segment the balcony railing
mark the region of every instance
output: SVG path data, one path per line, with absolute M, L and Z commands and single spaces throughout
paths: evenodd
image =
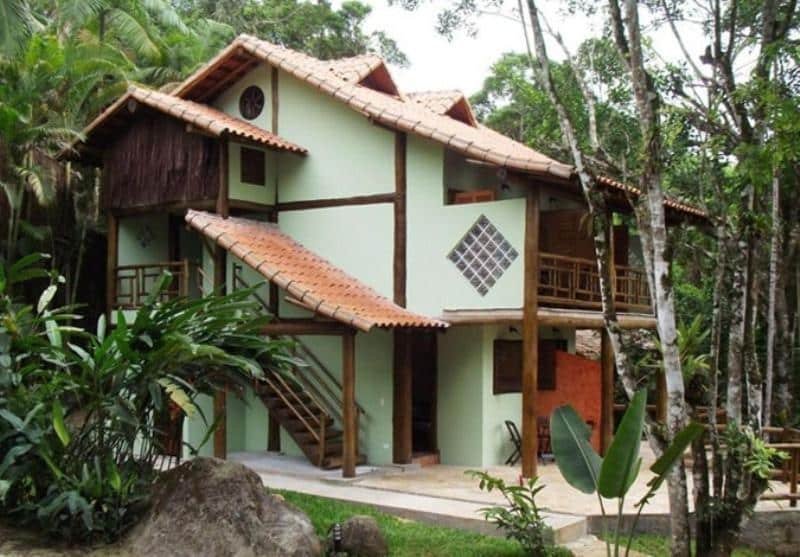
M 135 265 L 125 265 L 117 267 L 115 271 L 114 291 L 112 299 L 114 300 L 114 309 L 135 309 L 141 306 L 148 295 L 153 292 L 160 277 L 166 271 L 172 274 L 172 280 L 168 287 L 160 293 L 160 297 L 162 301 L 189 294 L 189 284 L 192 267 L 187 260 L 158 263 L 154 263 Z
M 599 275 L 596 261 L 540 252 L 539 267 L 539 302 L 544 305 L 593 309 L 600 309 L 602 304 L 599 281 Z M 643 270 L 617 264 L 615 268 L 615 297 L 616 307 L 621 310 L 650 312 L 651 304 L 646 275 Z

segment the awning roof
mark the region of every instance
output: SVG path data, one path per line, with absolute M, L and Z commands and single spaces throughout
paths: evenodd
M 398 327 L 441 328 L 447 327 L 447 323 L 411 312 L 397 305 L 371 288 L 300 244 L 279 229 L 278 225 L 240 218 L 223 218 L 212 213 L 190 210 L 185 217 L 187 223 L 256 270 L 279 287 L 287 291 L 292 300 L 307 309 L 365 331 L 375 327 L 391 328 Z
M 131 86 L 126 93 L 106 109 L 86 127 L 83 133 L 85 139 L 76 141 L 61 154 L 65 158 L 79 158 L 83 151 L 102 145 L 119 130 L 119 121 L 134 116 L 138 103 L 164 114 L 178 119 L 204 133 L 217 137 L 227 135 L 248 143 L 253 143 L 270 149 L 306 155 L 307 150 L 253 124 L 227 114 L 214 108 L 165 93 L 136 86 Z

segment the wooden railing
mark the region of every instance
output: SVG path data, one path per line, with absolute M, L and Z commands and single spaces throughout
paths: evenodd
M 309 346 L 296 336 L 286 335 L 295 345 L 296 354 L 306 365 L 291 366 L 290 377 L 284 376 L 283 380 L 290 379 L 294 386 L 298 386 L 338 425 L 343 426 L 343 395 L 342 384 L 320 358 L 313 352 Z M 238 264 L 233 264 L 232 281 L 233 290 L 251 288 L 250 284 L 243 278 L 243 267 Z M 253 296 L 262 306 L 265 312 L 269 313 L 269 303 L 257 292 L 253 292 Z M 360 429 L 362 425 L 361 415 L 366 413 L 364 408 L 356 402 L 356 413 Z M 324 420 L 320 421 L 312 418 L 317 426 L 324 426 Z M 287 383 L 283 383 L 272 387 L 288 387 Z
M 141 306 L 144 301 L 154 290 L 162 274 L 166 271 L 172 274 L 172 280 L 169 286 L 160 293 L 160 299 L 165 300 L 181 296 L 187 296 L 189 292 L 190 264 L 187 260 L 158 263 L 154 263 L 135 265 L 123 265 L 115 268 L 114 293 L 114 309 L 135 309 Z
M 592 309 L 600 309 L 602 304 L 597 261 L 541 252 L 539 256 L 539 303 L 546 305 Z M 649 289 L 644 270 L 626 266 L 616 265 L 612 280 L 614 284 L 616 307 L 621 310 L 651 312 Z

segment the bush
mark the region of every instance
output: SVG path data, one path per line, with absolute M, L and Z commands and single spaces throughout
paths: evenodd
M 101 317 L 94 334 L 69 324 L 80 320 L 69 308 L 49 309 L 60 278 L 36 267 L 42 256 L 28 256 L 0 273 L 0 511 L 15 521 L 35 526 L 72 542 L 93 539 L 113 540 L 130 527 L 146 504 L 163 438 L 153 419 L 171 402 L 188 415 L 198 414 L 209 424 L 195 402 L 197 396 L 225 388 L 240 392 L 267 369 L 278 369 L 291 362 L 286 343 L 266 340 L 259 333 L 266 319 L 245 290 L 228 295 L 160 302 L 153 294 L 130 322 L 119 311 L 116 326 L 110 329 Z M 33 277 L 51 279 L 35 306 L 15 300 L 10 293 L 12 285 Z M 171 277 L 164 276 L 157 291 L 166 287 Z
M 548 544 L 546 537 L 549 529 L 541 515 L 541 510 L 535 502 L 535 497 L 545 486 L 538 485 L 538 478 L 524 480 L 520 477 L 520 485 L 508 485 L 503 479 L 491 476 L 488 472 L 470 470 L 465 473 L 479 480 L 480 489 L 490 492 L 496 489 L 503 495 L 507 502 L 507 506 L 486 507 L 480 510 L 486 520 L 492 522 L 505 532 L 507 538 L 517 541 L 523 548 L 526 554 L 536 557 L 542 557 L 557 554 L 552 546 Z

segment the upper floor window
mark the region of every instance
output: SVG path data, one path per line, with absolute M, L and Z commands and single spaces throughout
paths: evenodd
M 266 170 L 265 153 L 260 150 L 245 147 L 241 147 L 240 152 L 240 182 L 262 186 L 266 185 Z
M 248 120 L 252 120 L 258 117 L 263 110 L 265 102 L 265 97 L 263 91 L 258 87 L 253 85 L 246 88 L 242 93 L 239 100 L 239 110 L 242 116 Z

